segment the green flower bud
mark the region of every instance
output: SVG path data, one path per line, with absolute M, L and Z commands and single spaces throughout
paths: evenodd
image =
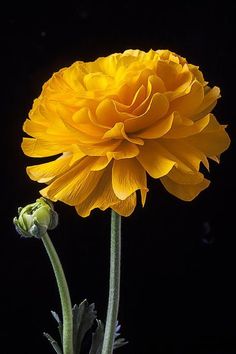
M 18 208 L 18 217 L 13 218 L 13 222 L 15 226 L 17 231 L 21 236 L 26 237 L 33 237 L 40 238 L 49 230 L 53 229 L 57 226 L 58 222 L 58 215 L 55 211 L 52 203 L 48 200 L 42 197 L 38 199 L 37 198 L 36 202 L 28 205 L 23 208 Z

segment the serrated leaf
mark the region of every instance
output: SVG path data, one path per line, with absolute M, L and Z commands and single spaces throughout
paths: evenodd
M 116 324 L 115 336 L 113 348 L 114 350 L 119 348 L 127 344 L 129 342 L 127 341 L 123 338 L 117 338 L 120 336 L 120 332 L 121 326 L 118 322 L 118 320 Z
M 51 313 L 55 320 L 57 321 L 58 325 L 58 330 L 60 335 L 61 343 L 63 343 L 63 324 L 58 315 L 55 311 L 51 311 Z
M 81 346 L 86 333 L 92 326 L 96 317 L 95 305 L 91 304 L 89 305 L 86 299 L 82 302 L 81 302 L 79 306 L 75 304 L 72 310 L 73 314 L 73 338 L 74 354 L 79 354 L 80 352 Z
M 63 351 L 62 350 L 56 341 L 47 333 L 43 333 L 44 335 L 48 340 L 52 346 L 54 350 L 55 350 L 57 354 L 63 354 Z
M 92 341 L 91 348 L 89 354 L 101 354 L 102 352 L 102 348 L 104 337 L 104 326 L 100 320 L 97 320 L 97 326 L 96 330 L 92 335 Z

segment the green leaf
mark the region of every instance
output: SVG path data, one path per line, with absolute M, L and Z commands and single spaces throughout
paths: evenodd
M 63 352 L 57 342 L 47 333 L 43 333 L 44 335 L 48 340 L 54 349 L 57 354 L 63 354 Z
M 100 320 L 97 320 L 97 326 L 96 330 L 92 335 L 92 343 L 91 348 L 89 354 L 101 354 L 102 352 L 102 348 L 104 337 L 104 326 Z
M 72 310 L 73 314 L 73 338 L 74 354 L 79 354 L 80 352 L 81 346 L 86 333 L 91 328 L 93 324 L 97 314 L 95 310 L 95 306 L 96 305 L 92 304 L 89 305 L 86 299 L 82 302 L 81 302 L 79 306 L 75 304 Z

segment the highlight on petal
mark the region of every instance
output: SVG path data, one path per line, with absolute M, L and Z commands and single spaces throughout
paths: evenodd
M 180 112 L 183 116 L 188 117 L 192 115 L 199 108 L 203 101 L 204 97 L 204 89 L 202 85 L 202 84 L 195 80 L 189 88 L 189 93 L 187 90 L 185 95 L 171 102 L 171 107 L 169 108 L 173 111 L 177 111 Z
M 107 152 L 106 155 L 110 161 L 113 157 L 116 160 L 128 158 L 129 159 L 138 156 L 140 151 L 138 146 L 129 142 L 125 140 L 118 145 L 115 150 L 111 152 Z
M 80 201 L 79 200 L 76 206 L 76 210 L 81 217 L 86 217 L 90 215 L 90 213 L 93 209 L 98 208 L 102 210 L 106 210 L 108 208 L 112 208 L 116 204 L 120 202 L 120 201 L 115 194 L 113 190 L 111 182 L 112 178 L 111 163 L 106 170 L 105 169 L 96 186 L 87 197 Z M 130 210 L 128 205 L 127 207 L 129 211 Z M 123 212 L 125 213 L 125 209 Z
M 191 201 L 196 197 L 200 194 L 199 193 L 208 187 L 210 183 L 211 182 L 205 179 L 201 182 L 197 184 L 183 184 L 177 183 L 167 176 L 165 176 L 160 179 L 162 183 L 166 189 L 169 193 L 184 201 Z
M 158 120 L 158 122 L 145 129 L 144 129 L 137 133 L 139 137 L 140 137 L 143 139 L 154 139 L 159 138 L 165 135 L 169 132 L 172 127 L 172 126 L 174 119 L 175 114 L 173 112 L 171 115 L 162 119 Z
M 22 148 L 26 155 L 33 158 L 53 157 L 51 161 L 27 167 L 28 176 L 33 180 L 47 185 L 41 192 L 43 196 L 54 201 L 59 200 L 74 207 L 81 216 L 86 217 L 96 208 L 103 210 L 111 208 L 123 216 L 128 216 L 134 211 L 137 201 L 137 192 L 140 191 L 142 205 L 145 205 L 148 190 L 147 185 L 147 174 L 154 179 L 160 179 L 167 191 L 183 200 L 192 200 L 210 184 L 204 177 L 204 167 L 209 170 L 209 160 L 219 161 L 221 153 L 229 147 L 230 141 L 225 125 L 220 124 L 211 112 L 220 96 L 220 89 L 216 86 L 212 88 L 208 85 L 198 67 L 189 63 L 186 59 L 169 50 L 151 50 L 147 52 L 132 49 L 117 53 L 88 62 L 77 61 L 70 66 L 63 68 L 54 74 L 43 86 L 41 94 L 35 100 L 23 127 L 24 132 L 29 135 L 23 139 Z
M 64 202 L 69 205 L 74 206 L 80 201 L 82 201 L 88 197 L 88 196 L 95 188 L 104 172 L 103 170 L 99 171 L 91 171 L 92 167 L 96 161 L 92 158 L 84 158 L 84 159 L 66 172 L 54 180 L 49 186 L 44 189 L 40 191 L 43 196 L 54 201 L 60 200 Z
M 228 148 L 230 144 L 230 138 L 225 130 L 226 126 L 220 125 L 217 121 L 214 115 L 210 115 L 210 119 L 209 123 L 205 128 L 199 135 L 188 137 L 185 141 L 202 151 L 207 157 L 211 157 L 218 156 Z
M 203 100 L 201 104 L 197 110 L 191 118 L 195 121 L 196 120 L 198 120 L 207 115 L 215 106 L 217 102 L 217 100 L 220 96 L 220 89 L 217 87 L 213 87 L 212 89 L 209 87 L 205 87 L 204 91 L 205 91 L 204 99 Z
M 159 178 L 169 173 L 169 172 L 173 167 L 176 163 L 173 159 L 173 157 L 169 154 L 167 150 L 165 150 L 157 140 L 147 140 L 144 146 L 140 149 L 140 153 L 137 157 L 137 159 L 150 176 L 154 178 Z
M 146 177 L 146 172 L 140 164 L 136 159 L 122 159 L 120 160 L 116 160 L 113 162 L 112 173 L 112 186 L 115 194 L 120 200 L 124 200 L 136 191 L 139 190 L 148 191 Z
M 112 209 L 116 212 L 122 216 L 128 217 L 129 216 L 132 214 L 136 206 L 136 193 L 134 193 L 124 200 L 121 201 L 113 205 L 112 204 Z
M 162 142 L 161 142 L 163 146 L 169 153 L 176 162 L 180 161 L 187 165 L 189 168 L 198 171 L 200 167 L 200 165 L 201 161 L 208 170 L 209 165 L 207 158 L 203 151 L 199 149 L 192 144 L 189 144 L 187 140 L 191 138 L 186 138 L 184 139 L 162 139 Z
M 161 94 L 155 93 L 152 98 L 149 106 L 146 111 L 146 112 L 139 116 L 128 118 L 124 123 L 126 133 L 127 132 L 136 132 L 141 129 L 143 129 L 153 124 L 159 119 L 163 117 L 168 111 L 169 106 L 169 102 L 165 96 Z
M 210 119 L 210 115 L 208 115 L 204 117 L 189 125 L 180 124 L 174 127 L 165 134 L 165 138 L 169 138 L 178 139 L 183 138 L 197 134 L 201 132 L 209 123 Z
M 26 138 L 24 138 L 22 144 L 22 149 L 25 154 L 26 155 L 32 157 L 47 157 L 52 156 L 63 153 L 64 152 L 68 150 L 68 145 L 59 144 L 52 141 L 48 141 L 40 139 Z
M 32 180 L 37 181 L 40 183 L 46 183 L 55 177 L 66 172 L 70 167 L 70 163 L 72 156 L 73 155 L 68 155 L 70 156 L 62 156 L 57 159 L 53 161 L 42 164 L 27 167 L 27 173 L 30 177 Z

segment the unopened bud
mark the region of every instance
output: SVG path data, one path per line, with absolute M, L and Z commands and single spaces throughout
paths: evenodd
M 13 222 L 15 226 L 17 231 L 21 236 L 26 237 L 32 237 L 41 238 L 47 231 L 53 229 L 57 226 L 58 222 L 58 215 L 54 209 L 53 204 L 48 200 L 42 197 L 38 199 L 37 198 L 36 202 L 28 205 L 23 208 L 18 208 L 18 217 L 13 218 Z

